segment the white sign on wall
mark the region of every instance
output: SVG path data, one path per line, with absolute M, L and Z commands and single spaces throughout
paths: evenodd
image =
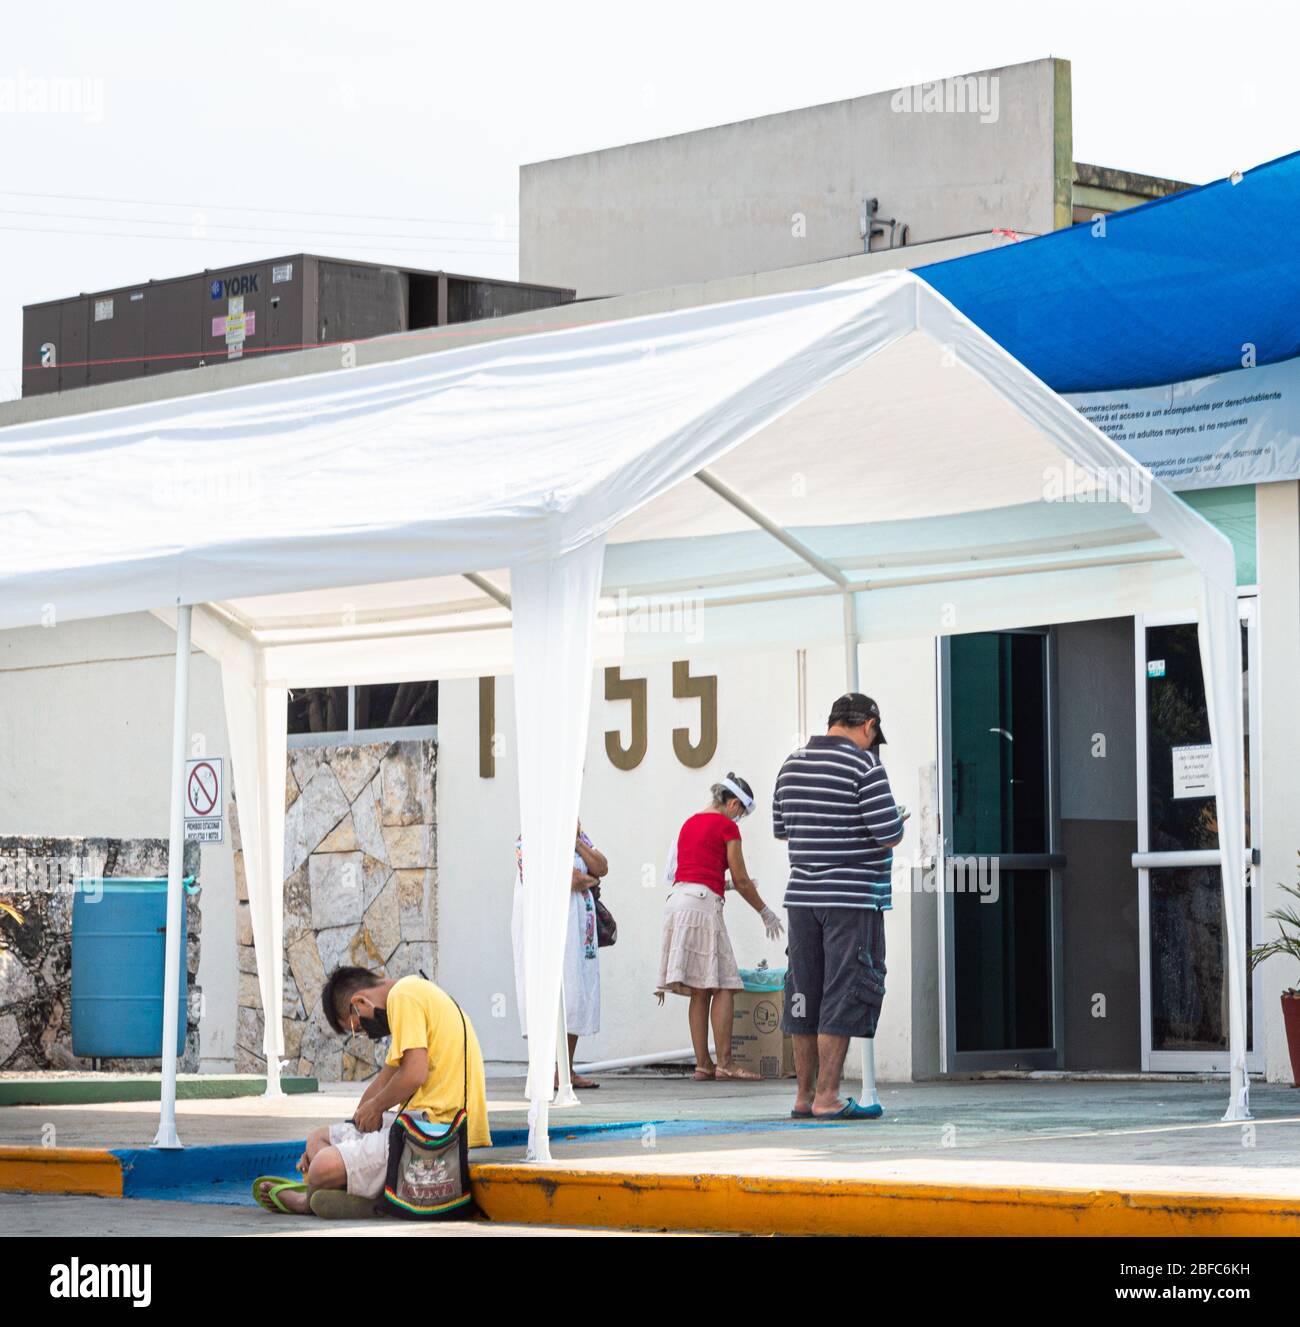
M 1215 792 L 1215 780 L 1213 762 L 1213 749 L 1211 744 L 1172 747 L 1173 799 L 1203 798 L 1213 796 Z
M 219 757 L 204 757 L 187 761 L 185 780 L 185 842 L 223 843 L 223 760 Z
M 1300 359 L 1154 387 L 1065 394 L 1065 400 L 1171 489 L 1196 489 L 1300 478 Z

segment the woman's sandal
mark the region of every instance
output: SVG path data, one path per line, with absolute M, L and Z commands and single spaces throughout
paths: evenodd
M 712 1067 L 708 1069 L 704 1069 L 697 1067 L 694 1072 L 694 1077 L 695 1081 L 713 1081 L 716 1076 L 716 1068 Z
M 724 1069 L 718 1066 L 715 1070 L 715 1076 L 718 1080 L 741 1081 L 761 1081 L 762 1075 L 743 1068 L 736 1068 Z

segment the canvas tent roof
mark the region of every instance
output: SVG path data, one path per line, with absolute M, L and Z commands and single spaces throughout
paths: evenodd
M 0 430 L 0 626 L 136 611 L 172 611 L 221 662 L 266 1020 L 268 1066 L 280 1051 L 280 961 L 286 687 L 515 671 L 522 834 L 543 886 L 525 893 L 527 991 L 530 1037 L 531 1082 L 548 1087 L 560 990 L 562 908 L 577 809 L 591 663 L 675 648 L 671 634 L 627 630 L 626 602 L 690 596 L 706 616 L 710 648 L 782 640 L 854 639 L 941 634 L 1176 607 L 1200 613 L 1228 861 L 1243 859 L 1234 558 L 1227 542 L 911 272 L 893 272 L 838 286 L 580 327 L 493 344 Z M 545 1155 L 546 1094 L 534 1097 L 532 1154 Z M 1233 1065 L 1244 1091 L 1244 1020 L 1234 1034 Z
M 1300 204 L 1300 153 L 1294 153 L 1238 174 L 1107 216 L 1102 224 L 1084 223 L 999 249 L 919 268 L 917 273 L 1057 392 L 1071 393 L 1166 384 L 1242 368 L 1248 345 L 1260 366 L 1300 356 L 1300 323 L 1294 313 L 1300 298 L 1300 267 L 1294 261 L 1293 233 Z

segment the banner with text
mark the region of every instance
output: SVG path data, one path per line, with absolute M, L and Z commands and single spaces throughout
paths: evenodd
M 1171 489 L 1200 489 L 1300 478 L 1300 361 L 1295 360 L 1156 387 L 1070 394 L 1064 398 Z

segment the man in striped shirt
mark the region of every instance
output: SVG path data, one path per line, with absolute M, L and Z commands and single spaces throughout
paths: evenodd
M 880 1105 L 865 1107 L 838 1094 L 843 1065 L 851 1036 L 874 1037 L 884 993 L 885 949 L 883 911 L 891 907 L 892 848 L 902 840 L 905 812 L 896 803 L 877 752 L 884 739 L 877 702 L 859 693 L 845 694 L 833 702 L 826 735 L 813 737 L 785 760 L 773 796 L 774 834 L 789 845 L 790 877 L 784 900 L 790 922 L 783 1027 L 793 1038 L 798 1087 L 793 1115 L 797 1118 L 870 1119 L 882 1114 Z

